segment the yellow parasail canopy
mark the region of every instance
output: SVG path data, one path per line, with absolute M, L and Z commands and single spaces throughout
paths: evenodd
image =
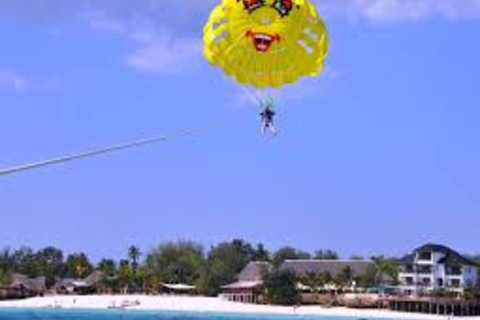
M 212 65 L 222 68 L 226 74 L 243 84 L 248 84 L 258 88 L 277 87 L 296 82 L 301 76 L 317 76 L 323 68 L 328 51 L 329 42 L 326 28 L 312 3 L 307 0 L 224 0 L 211 13 L 209 19 L 204 28 L 204 56 Z

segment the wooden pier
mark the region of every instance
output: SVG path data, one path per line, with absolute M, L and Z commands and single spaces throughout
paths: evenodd
M 480 300 L 464 301 L 466 300 L 443 298 L 390 298 L 384 301 L 390 310 L 395 311 L 438 315 L 449 316 L 480 316 Z

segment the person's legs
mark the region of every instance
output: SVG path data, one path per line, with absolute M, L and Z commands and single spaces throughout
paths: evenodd
M 276 130 L 274 126 L 273 127 L 273 122 L 271 121 L 269 121 L 267 125 L 273 134 L 276 135 Z
M 270 128 L 271 130 L 274 135 L 278 134 L 277 133 L 277 132 L 274 126 L 273 125 L 272 123 L 270 126 Z

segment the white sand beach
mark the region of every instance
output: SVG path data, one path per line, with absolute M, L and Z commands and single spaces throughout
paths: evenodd
M 259 305 L 246 304 L 231 302 L 219 298 L 176 296 L 155 296 L 133 295 L 110 296 L 106 295 L 96 295 L 92 296 L 53 296 L 33 298 L 24 300 L 0 301 L 0 308 L 52 308 L 75 309 L 89 309 L 96 310 L 116 308 L 121 308 L 131 310 L 144 310 L 206 312 L 271 314 L 298 315 L 343 316 L 347 317 L 364 318 L 415 319 L 423 320 L 428 319 L 452 319 L 452 317 L 418 314 L 394 312 L 388 310 L 335 308 L 325 308 L 318 306 L 303 306 L 296 308 L 290 307 Z M 480 320 L 480 317 L 469 317 L 468 319 L 475 319 Z

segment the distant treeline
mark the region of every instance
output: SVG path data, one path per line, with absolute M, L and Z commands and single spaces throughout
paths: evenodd
M 261 244 L 252 244 L 244 240 L 237 239 L 229 242 L 223 242 L 213 246 L 207 251 L 202 244 L 190 241 L 165 242 L 146 252 L 142 252 L 138 247 L 133 245 L 126 250 L 125 257 L 121 259 L 103 258 L 95 265 L 86 253 L 80 252 L 67 255 L 59 248 L 49 247 L 36 251 L 26 247 L 15 249 L 3 249 L 0 253 L 0 287 L 8 286 L 14 273 L 24 274 L 32 278 L 45 277 L 47 287 L 51 287 L 60 279 L 68 278 L 83 279 L 96 270 L 103 272 L 103 285 L 113 291 L 134 292 L 144 292 L 153 291 L 162 283 L 182 283 L 195 285 L 198 289 L 199 293 L 207 295 L 218 295 L 220 287 L 234 281 L 239 272 L 251 261 L 269 261 L 274 266 L 279 266 L 285 259 L 339 259 L 339 255 L 333 250 L 319 250 L 312 254 L 292 247 L 284 247 L 274 252 L 270 252 Z M 377 270 L 371 270 L 370 274 L 362 275 L 362 281 L 367 285 L 375 282 L 375 276 L 380 272 L 386 273 L 395 279 L 398 271 L 396 265 L 396 258 L 379 257 L 368 257 L 375 261 Z M 358 256 L 350 259 L 363 259 Z

